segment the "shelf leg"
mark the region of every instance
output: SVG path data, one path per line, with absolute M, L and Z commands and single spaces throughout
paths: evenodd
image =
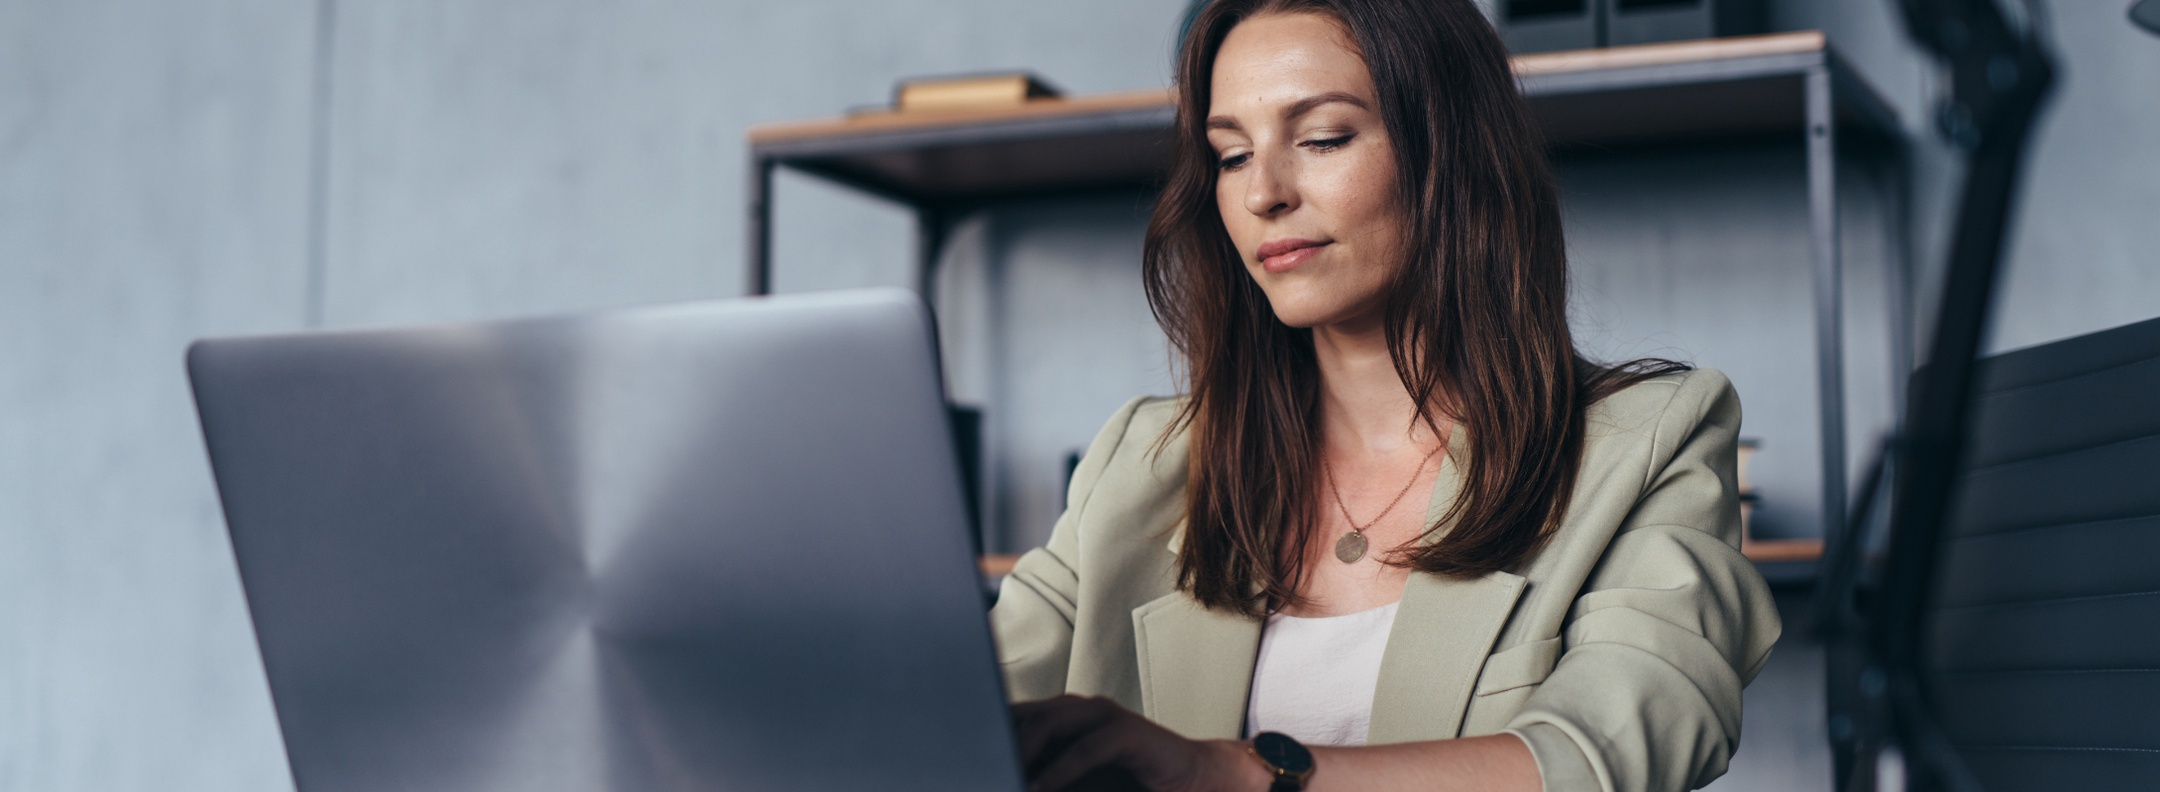
M 1814 269 L 1813 275 L 1822 457 L 1823 536 L 1835 536 L 1846 517 L 1847 499 L 1842 332 L 1842 273 L 1836 179 L 1837 155 L 1832 107 L 1831 80 L 1827 65 L 1819 65 L 1806 72 L 1805 85 L 1808 185 Z
M 923 299 L 935 312 L 937 277 L 942 254 L 948 237 L 947 211 L 942 207 L 926 204 L 916 207 L 917 230 L 916 249 L 916 286 Z
M 747 191 L 746 255 L 744 267 L 745 286 L 744 293 L 748 295 L 765 295 L 771 292 L 771 211 L 770 202 L 775 164 L 772 160 L 753 153 L 750 158 L 746 175 Z

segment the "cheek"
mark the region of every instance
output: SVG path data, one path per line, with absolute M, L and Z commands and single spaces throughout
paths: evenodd
M 1249 256 L 1258 244 L 1258 240 L 1252 239 L 1254 218 L 1243 210 L 1243 204 L 1236 189 L 1225 181 L 1219 181 L 1216 192 L 1218 215 L 1230 239 L 1242 256 Z
M 1331 174 L 1327 188 L 1340 221 L 1359 230 L 1361 237 L 1390 239 L 1402 221 L 1397 206 L 1393 165 L 1382 150 L 1359 158 Z

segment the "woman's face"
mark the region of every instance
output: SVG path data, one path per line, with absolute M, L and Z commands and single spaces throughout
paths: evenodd
M 1342 29 L 1330 18 L 1309 14 L 1267 14 L 1238 23 L 1225 38 L 1214 63 L 1206 134 L 1218 157 L 1217 203 L 1225 226 L 1247 270 L 1268 297 L 1279 320 L 1294 327 L 1314 327 L 1377 320 L 1384 304 L 1382 293 L 1399 265 L 1403 213 L 1396 199 L 1394 150 L 1383 126 L 1369 71 Z

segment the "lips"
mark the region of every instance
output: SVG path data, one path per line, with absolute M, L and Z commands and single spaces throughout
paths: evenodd
M 1269 273 L 1279 273 L 1293 269 L 1317 253 L 1330 242 L 1296 238 L 1271 241 L 1262 245 L 1256 252 L 1261 264 Z

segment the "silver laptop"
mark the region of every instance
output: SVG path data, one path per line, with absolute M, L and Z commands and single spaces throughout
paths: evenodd
M 1023 786 L 986 619 L 927 311 L 906 291 L 882 290 L 690 304 L 558 319 L 199 341 L 187 357 L 198 407 L 291 768 L 300 791 L 1017 790 Z

